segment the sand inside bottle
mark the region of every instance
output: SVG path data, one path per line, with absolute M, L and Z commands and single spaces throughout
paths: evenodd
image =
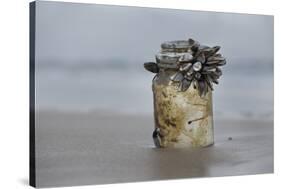
M 161 141 L 160 142 L 160 147 L 203 147 L 207 146 L 212 145 L 214 141 L 213 132 L 213 126 L 212 97 L 212 93 L 209 91 L 204 97 L 200 97 L 197 90 L 192 85 L 187 91 L 183 92 L 179 92 L 177 87 L 175 83 L 170 82 L 168 85 L 155 82 L 153 83 L 154 105 L 154 109 L 155 127 L 159 128 Z

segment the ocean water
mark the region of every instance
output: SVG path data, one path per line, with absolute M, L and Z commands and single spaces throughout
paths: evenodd
M 153 99 L 151 87 L 152 81 L 154 74 L 144 71 L 141 61 L 133 64 L 120 60 L 112 60 L 108 61 L 96 61 L 93 63 L 84 62 L 66 63 L 55 61 L 47 61 L 36 66 L 36 106 L 38 110 L 77 111 L 91 111 L 103 113 L 106 112 L 128 114 L 133 114 L 152 115 L 153 111 Z M 236 60 L 228 61 L 226 66 L 222 67 L 223 71 L 223 76 L 219 79 L 220 84 L 216 86 L 213 95 L 213 105 L 215 118 L 254 119 L 273 119 L 273 61 L 249 60 Z

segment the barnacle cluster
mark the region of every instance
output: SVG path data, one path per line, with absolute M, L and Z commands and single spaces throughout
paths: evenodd
M 145 69 L 151 72 L 155 73 L 159 72 L 160 68 L 169 69 L 174 69 L 178 71 L 170 77 L 171 81 L 178 83 L 178 87 L 179 91 L 185 91 L 193 84 L 194 88 L 197 88 L 200 96 L 204 96 L 209 90 L 213 90 L 213 83 L 218 84 L 218 79 L 222 74 L 222 70 L 218 67 L 225 65 L 226 61 L 223 56 L 217 52 L 221 49 L 219 46 L 210 47 L 201 45 L 196 41 L 192 39 L 188 39 L 190 40 L 184 41 L 187 46 L 180 47 L 175 45 L 176 43 L 180 44 L 182 41 L 174 41 L 170 43 L 166 43 L 162 44 L 162 51 L 160 57 L 156 55 L 156 63 L 152 62 L 148 62 L 144 64 Z M 176 51 L 177 55 L 173 56 Z

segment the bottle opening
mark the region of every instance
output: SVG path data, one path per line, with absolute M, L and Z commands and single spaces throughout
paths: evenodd
M 188 59 L 192 58 L 192 48 L 200 46 L 198 45 L 200 44 L 196 41 L 192 39 L 188 39 L 190 40 L 182 40 L 168 41 L 161 44 L 161 50 L 157 55 L 156 53 L 156 58 L 157 62 L 160 67 L 175 68 L 176 68 L 179 66 L 175 64 L 177 64 L 179 60 L 183 59 Z
M 161 51 L 164 52 L 187 52 L 191 51 L 192 47 L 197 46 L 199 46 L 199 43 L 196 41 L 192 39 L 188 39 L 190 40 L 182 40 L 168 41 L 161 44 Z

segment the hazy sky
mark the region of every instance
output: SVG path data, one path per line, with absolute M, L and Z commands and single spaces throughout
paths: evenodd
M 273 59 L 273 16 L 268 16 L 239 14 L 219 13 L 179 10 L 147 8 L 96 5 L 90 4 L 64 3 L 37 1 L 36 22 L 36 53 L 38 60 L 54 60 L 70 62 L 85 61 L 91 61 L 107 59 L 124 59 L 131 62 L 141 62 L 153 59 L 155 53 L 159 50 L 161 42 L 169 40 L 186 39 L 190 37 L 196 39 L 203 44 L 216 45 L 222 46 L 222 54 L 229 59 L 238 57 L 260 59 Z

